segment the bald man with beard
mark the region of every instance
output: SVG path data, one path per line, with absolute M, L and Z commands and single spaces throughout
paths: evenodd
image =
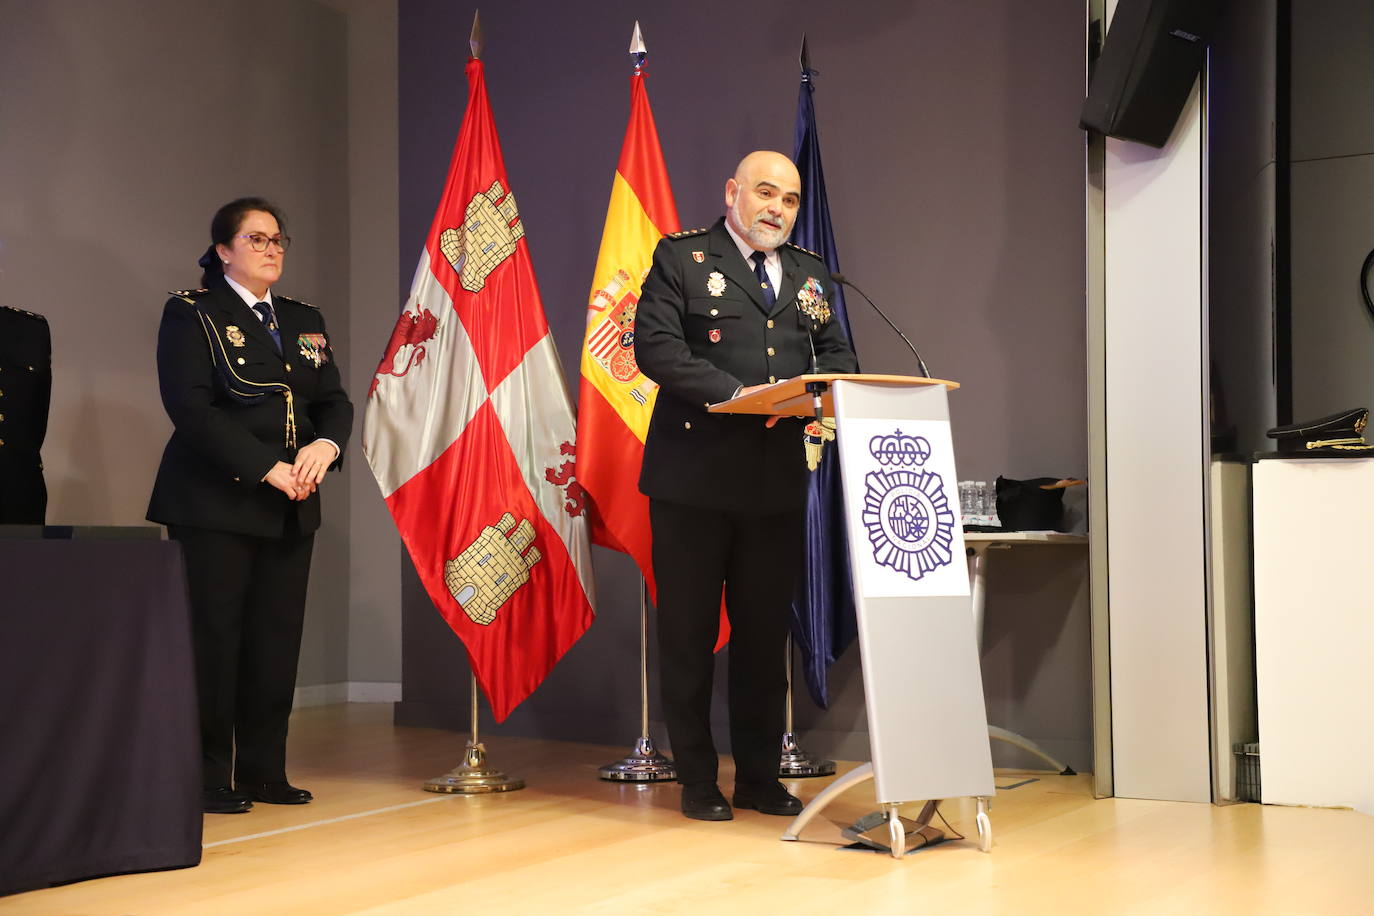
M 798 814 L 802 804 L 777 781 L 786 679 L 784 650 L 789 610 L 801 557 L 807 475 L 801 419 L 711 414 L 706 407 L 758 387 L 811 372 L 813 355 L 819 373 L 856 371 L 854 351 L 827 304 L 833 291 L 827 268 L 816 254 L 786 243 L 798 213 L 802 189 L 795 165 L 779 152 L 759 151 L 745 157 L 725 186 L 726 215 L 711 228 L 678 233 L 659 241 L 637 308 L 634 351 L 641 371 L 660 386 L 648 432 L 639 486 L 650 502 L 662 695 L 669 740 L 677 766 L 683 815 L 700 820 L 729 820 L 734 812 L 717 786 L 718 759 L 710 728 L 713 658 L 723 588 L 731 627 L 729 654 L 729 729 L 736 768 L 733 807 L 786 816 Z

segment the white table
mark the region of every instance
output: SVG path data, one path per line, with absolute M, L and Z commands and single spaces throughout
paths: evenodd
M 1018 532 L 964 532 L 964 540 L 967 551 L 975 629 L 978 640 L 978 649 L 981 656 L 985 615 L 987 552 L 993 549 L 1009 549 L 1015 545 L 1072 545 L 1087 544 L 1088 536 L 1047 531 L 1022 531 Z M 1062 775 L 1075 775 L 1075 771 L 1046 752 L 1033 741 L 1007 729 L 989 724 L 988 729 L 990 738 L 1009 743 L 1043 759 Z

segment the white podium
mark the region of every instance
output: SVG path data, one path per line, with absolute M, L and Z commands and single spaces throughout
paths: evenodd
M 980 848 L 990 850 L 992 838 L 987 802 L 995 790 L 959 503 L 946 395 L 954 382 L 901 376 L 857 375 L 813 375 L 787 380 L 711 408 L 712 412 L 812 415 L 813 389 L 824 385 L 823 412 L 837 420 L 837 447 L 825 460 L 839 456 L 870 737 L 871 760 L 825 788 L 790 824 L 782 839 L 796 841 L 807 823 L 840 793 L 867 779 L 874 780 L 875 796 L 886 817 L 891 855 L 903 856 L 909 832 L 926 835 L 939 800 L 955 797 L 977 798 Z M 912 832 L 897 814 L 900 803 L 928 801 Z

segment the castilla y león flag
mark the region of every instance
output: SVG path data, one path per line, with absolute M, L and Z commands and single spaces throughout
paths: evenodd
M 583 493 L 573 476 L 575 461 L 573 414 L 535 279 L 520 212 L 508 179 L 487 95 L 482 61 L 468 60 L 469 99 L 446 182 L 408 297 L 370 388 L 365 415 L 364 452 L 432 603 L 465 644 L 475 674 L 499 722 L 534 690 L 593 620 L 591 569 Z

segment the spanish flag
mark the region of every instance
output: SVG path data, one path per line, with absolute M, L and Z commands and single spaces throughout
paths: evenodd
M 611 194 L 590 295 L 581 366 L 576 452 L 576 478 L 592 499 L 591 541 L 631 555 L 644 575 L 651 597 L 656 595 L 652 570 L 648 500 L 638 489 L 638 478 L 649 421 L 657 396 L 657 385 L 641 373 L 634 359 L 635 312 L 644 279 L 650 267 L 654 248 L 662 236 L 679 230 L 680 225 L 642 73 L 638 68 L 631 77 L 630 115 Z

